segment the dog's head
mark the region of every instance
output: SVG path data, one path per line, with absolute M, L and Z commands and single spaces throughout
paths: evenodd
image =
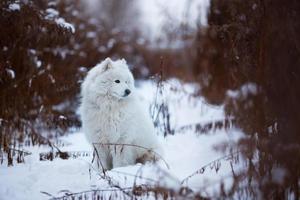
M 128 67 L 124 59 L 113 61 L 109 58 L 106 59 L 89 71 L 87 76 L 83 84 L 82 88 L 83 96 L 87 95 L 93 97 L 105 96 L 112 97 L 112 99 L 121 100 L 126 99 L 131 97 L 134 89 L 134 80 L 133 76 Z

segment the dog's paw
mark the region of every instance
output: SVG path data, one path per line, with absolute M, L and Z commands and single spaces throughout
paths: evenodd
M 149 161 L 151 162 L 155 162 L 159 160 L 159 157 L 157 155 L 156 156 L 154 152 L 148 150 L 148 151 L 141 156 L 136 159 L 136 163 L 140 163 L 144 164 Z

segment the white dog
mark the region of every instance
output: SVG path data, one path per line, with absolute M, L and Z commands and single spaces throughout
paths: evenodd
M 114 62 L 109 57 L 89 71 L 82 85 L 81 91 L 82 101 L 80 111 L 83 129 L 89 142 L 93 144 L 98 155 L 98 166 L 106 170 L 117 167 L 135 164 L 137 162 L 143 162 L 151 160 L 156 160 L 161 153 L 161 147 L 155 134 L 154 127 L 152 122 L 140 105 L 140 103 L 135 94 L 134 79 L 124 59 L 115 61 Z

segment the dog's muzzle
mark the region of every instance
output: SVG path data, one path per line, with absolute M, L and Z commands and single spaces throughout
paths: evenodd
M 131 92 L 129 89 L 126 89 L 125 92 L 124 97 L 129 95 Z

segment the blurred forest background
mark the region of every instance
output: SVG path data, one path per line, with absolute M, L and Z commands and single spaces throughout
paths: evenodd
M 239 191 L 241 182 L 246 182 L 250 197 L 266 199 L 300 199 L 300 110 L 298 105 L 300 98 L 300 2 L 296 0 L 285 1 L 281 0 L 211 0 L 209 4 L 207 22 L 202 24 L 199 15 L 191 25 L 189 18 L 190 5 L 188 0 L 183 20 L 179 22 L 162 9 L 166 17 L 158 37 L 146 37 L 144 28 L 140 21 L 140 13 L 137 0 L 86 1 L 82 0 L 2 0 L 0 6 L 0 150 L 10 156 L 13 148 L 22 145 L 46 144 L 48 139 L 63 135 L 69 128 L 80 127 L 80 122 L 76 110 L 78 106 L 80 84 L 87 71 L 106 57 L 127 59 L 137 79 L 148 79 L 163 70 L 164 79 L 175 77 L 184 81 L 199 83 L 201 88 L 199 95 L 203 95 L 209 103 L 219 105 L 224 104 L 227 116 L 234 119 L 234 123 L 249 136 L 238 142 L 247 164 L 247 170 L 243 173 L 234 175 L 235 183 L 229 192 L 224 191 L 222 195 L 229 198 Z

